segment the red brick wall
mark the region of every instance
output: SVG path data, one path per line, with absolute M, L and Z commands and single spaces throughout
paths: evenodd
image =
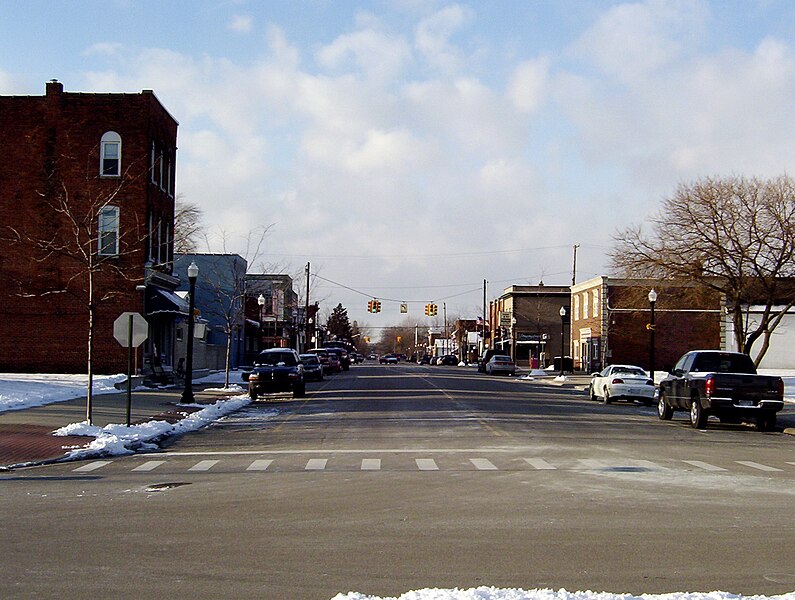
M 112 337 L 112 322 L 122 311 L 143 311 L 143 294 L 134 288 L 143 281 L 149 211 L 173 226 L 174 199 L 149 182 L 148 169 L 152 138 L 176 148 L 176 123 L 151 94 L 86 94 L 58 93 L 59 85 L 47 84 L 54 93 L 41 97 L 0 97 L 0 257 L 0 370 L 24 371 L 86 372 L 88 331 L 87 278 L 79 274 L 86 268 L 65 255 L 45 254 L 30 243 L 13 243 L 12 228 L 35 239 L 52 238 L 71 242 L 73 235 L 69 222 L 55 211 L 53 201 L 59 195 L 67 195 L 73 214 L 83 217 L 92 214 L 91 205 L 123 184 L 112 204 L 120 207 L 121 256 L 111 260 L 112 270 L 105 269 L 95 282 L 96 313 L 94 366 L 97 373 L 126 371 L 126 351 Z M 105 131 L 116 131 L 122 137 L 122 178 L 99 178 L 99 142 Z M 88 220 L 96 228 L 95 216 Z M 96 242 L 89 250 L 96 253 Z

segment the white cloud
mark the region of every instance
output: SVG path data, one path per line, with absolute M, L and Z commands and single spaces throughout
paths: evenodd
M 400 37 L 383 33 L 369 29 L 340 36 L 330 44 L 321 48 L 318 53 L 318 62 L 329 69 L 360 70 L 364 72 L 368 78 L 385 81 L 395 77 L 400 74 L 405 64 L 411 60 L 411 48 L 407 41 Z
M 455 33 L 474 17 L 470 9 L 454 4 L 443 8 L 430 16 L 423 19 L 416 28 L 415 35 L 415 45 L 417 49 L 424 57 L 429 66 L 443 73 L 454 74 L 461 70 L 465 61 L 465 57 L 460 48 L 454 45 L 451 40 Z
M 228 24 L 226 29 L 239 33 L 250 33 L 253 26 L 253 20 L 251 16 L 247 15 L 234 15 Z
M 520 64 L 515 68 L 507 90 L 508 96 L 518 110 L 528 112 L 533 112 L 538 109 L 544 100 L 547 92 L 550 64 L 549 57 L 543 57 L 538 59 L 526 61 Z

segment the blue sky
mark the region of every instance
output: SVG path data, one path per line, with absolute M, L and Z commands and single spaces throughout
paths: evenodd
M 359 324 L 377 326 L 400 322 L 399 301 L 409 301 L 409 320 L 425 324 L 424 302 L 446 302 L 450 316 L 474 317 L 480 313 L 482 279 L 488 279 L 490 299 L 510 284 L 568 284 L 571 280 L 572 246 L 579 243 L 577 281 L 609 272 L 605 254 L 616 230 L 645 220 L 678 184 L 703 176 L 735 174 L 769 176 L 790 172 L 795 156 L 795 3 L 788 0 L 730 1 L 687 0 L 589 1 L 270 1 L 0 1 L 0 94 L 44 94 L 44 82 L 57 77 L 68 91 L 129 92 L 152 89 L 179 122 L 178 193 L 203 208 L 209 232 L 208 249 L 235 251 L 254 259 L 254 268 L 286 270 L 301 280 L 305 262 L 312 262 L 314 297 L 329 308 L 341 301 Z M 271 225 L 262 252 L 254 258 L 245 247 L 247 233 Z M 366 314 L 368 296 L 384 298 L 382 315 Z

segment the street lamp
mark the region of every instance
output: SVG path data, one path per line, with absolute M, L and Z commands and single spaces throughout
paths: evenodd
M 186 360 L 185 381 L 184 389 L 182 395 L 182 403 L 189 404 L 194 402 L 194 396 L 192 386 L 193 343 L 194 333 L 195 286 L 199 271 L 198 266 L 192 261 L 187 270 L 189 285 L 189 305 Z
M 650 336 L 649 359 L 649 369 L 652 380 L 654 382 L 655 362 L 655 314 L 654 312 L 655 306 L 658 296 L 657 292 L 652 288 L 648 294 L 648 298 L 650 306 L 650 322 L 648 326 Z
M 566 309 L 563 305 L 560 309 L 559 313 L 561 317 L 561 352 L 560 367 L 560 371 L 559 375 L 562 377 L 564 374 L 564 364 L 565 342 L 564 335 L 565 337 L 565 318 L 567 313 Z
M 260 308 L 260 327 L 259 344 L 259 349 L 262 350 L 264 331 L 263 312 L 266 299 L 262 293 L 257 297 L 257 302 Z

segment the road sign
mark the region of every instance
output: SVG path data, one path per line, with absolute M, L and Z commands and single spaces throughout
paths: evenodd
M 122 346 L 127 347 L 129 346 L 136 347 L 140 346 L 148 337 L 148 323 L 143 316 L 138 313 L 132 312 L 124 312 L 114 321 L 113 330 L 114 337 Z M 130 330 L 132 330 L 132 336 L 130 345 Z M 129 324 L 132 319 L 132 326 Z

